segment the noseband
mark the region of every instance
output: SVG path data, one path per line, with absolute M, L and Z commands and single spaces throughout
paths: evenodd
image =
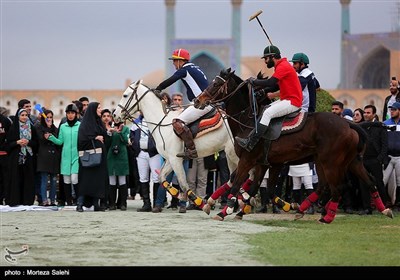
M 137 106 L 137 110 L 135 111 L 140 111 L 139 104 L 140 100 L 149 92 L 150 92 L 150 89 L 146 90 L 143 95 L 139 98 L 138 99 L 137 88 L 139 87 L 134 88 L 130 85 L 129 84 L 129 88 L 132 89 L 132 93 L 128 99 L 124 106 L 118 104 L 118 107 L 120 107 L 122 112 L 124 112 L 126 116 L 125 119 L 127 119 L 132 122 L 134 122 L 134 118 L 131 113 L 134 107 Z M 132 106 L 130 105 L 133 99 L 134 98 L 135 98 L 135 102 Z

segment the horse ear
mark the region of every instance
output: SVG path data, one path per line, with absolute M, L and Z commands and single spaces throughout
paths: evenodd
M 257 74 L 257 79 L 263 79 L 263 75 L 261 71 Z

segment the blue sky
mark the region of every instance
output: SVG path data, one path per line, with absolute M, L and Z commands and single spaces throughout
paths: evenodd
M 166 63 L 170 63 L 165 56 L 165 8 L 164 1 L 57 1 L 37 1 L 1 0 L 1 70 L 0 89 L 65 89 L 69 90 L 106 89 L 124 89 L 126 79 L 136 80 L 153 71 L 164 68 Z M 263 10 L 260 19 L 273 43 L 279 47 L 283 55 L 289 58 L 296 52 L 304 52 L 310 57 L 310 69 L 315 72 L 323 88 L 334 89 L 339 82 L 341 7 L 338 0 L 316 1 L 287 1 L 283 0 L 255 1 L 243 0 L 241 13 L 242 49 L 242 56 L 259 56 L 268 42 L 266 37 L 256 20 L 249 22 L 248 18 L 258 10 Z M 178 38 L 231 38 L 231 5 L 229 0 L 213 1 L 176 1 L 176 34 Z M 351 33 L 355 34 L 393 31 L 396 13 L 396 6 L 400 1 L 359 1 L 353 0 L 350 6 Z

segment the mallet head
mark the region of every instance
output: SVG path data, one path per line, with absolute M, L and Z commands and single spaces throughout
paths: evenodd
M 260 14 L 264 11 L 260 10 L 257 12 L 249 18 L 249 21 L 251 21 L 260 15 Z

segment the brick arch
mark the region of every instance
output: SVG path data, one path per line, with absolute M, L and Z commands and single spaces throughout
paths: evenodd
M 378 89 L 387 88 L 388 81 L 390 74 L 390 51 L 384 46 L 380 45 L 369 52 L 361 61 L 357 67 L 355 72 L 353 84 L 355 88 L 372 89 L 370 88 Z

